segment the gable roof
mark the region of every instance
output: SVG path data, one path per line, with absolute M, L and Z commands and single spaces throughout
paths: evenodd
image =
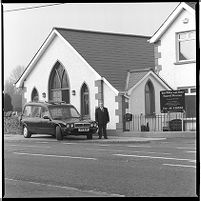
M 151 69 L 147 68 L 149 69 L 138 69 L 132 70 L 128 72 L 127 81 L 127 85 L 126 90 L 128 93 L 128 94 L 135 88 L 146 78 L 150 75 L 152 75 L 154 78 L 155 79 L 164 87 L 168 90 L 173 90 L 160 76 L 153 71 L 153 69 L 149 68 Z
M 125 89 L 126 80 L 127 74 L 127 69 L 139 68 L 141 69 L 149 67 L 154 67 L 154 51 L 153 46 L 148 43 L 147 41 L 149 37 L 141 36 L 130 35 L 120 34 L 116 34 L 100 32 L 75 30 L 59 28 L 55 28 L 77 51 L 90 65 L 96 72 L 110 82 L 117 90 L 122 91 Z
M 183 10 L 184 9 L 191 13 L 191 14 L 195 15 L 195 8 L 196 2 L 181 2 L 173 11 L 167 18 L 164 22 L 159 28 L 153 35 L 149 41 L 150 43 L 154 43 L 158 41 L 161 37 L 171 25 L 175 20 L 178 16 Z
M 139 69 L 135 69 L 137 70 L 132 70 L 128 71 L 127 83 L 126 90 L 128 90 L 137 84 L 150 70 L 151 69 L 143 69 L 145 70 Z
M 154 49 L 153 45 L 148 43 L 147 41 L 150 37 L 135 35 L 107 33 L 103 32 L 89 31 L 79 30 L 60 28 L 53 28 L 53 32 L 61 36 L 75 49 L 94 70 L 101 76 L 105 78 L 113 87 L 119 91 L 125 91 L 127 72 L 128 70 L 138 68 L 142 69 L 150 67 L 154 67 Z

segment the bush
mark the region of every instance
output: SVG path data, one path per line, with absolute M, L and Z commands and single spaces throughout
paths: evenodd
M 13 109 L 13 106 L 11 102 L 12 102 L 11 97 L 9 94 L 5 93 L 4 96 L 4 110 L 5 112 L 10 111 L 14 110 Z
M 4 117 L 4 134 L 21 134 L 21 128 L 19 122 L 19 117 L 17 116 L 13 116 L 9 117 Z

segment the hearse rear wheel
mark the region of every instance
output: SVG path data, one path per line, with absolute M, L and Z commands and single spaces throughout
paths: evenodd
M 24 138 L 30 138 L 31 136 L 31 134 L 28 130 L 26 126 L 23 126 L 23 134 Z
M 61 129 L 58 125 L 56 128 L 56 139 L 59 140 L 63 140 L 63 136 L 61 130 Z

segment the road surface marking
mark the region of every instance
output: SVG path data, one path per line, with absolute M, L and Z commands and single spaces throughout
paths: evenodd
M 64 144 L 79 144 L 77 143 L 61 143 Z
M 114 154 L 112 155 L 121 156 L 132 157 L 147 158 L 159 159 L 172 160 L 182 160 L 191 162 L 195 162 L 195 160 L 187 159 L 176 158 L 166 157 L 153 156 L 149 156 L 137 155 L 133 155 L 119 154 Z
M 90 150 L 103 151 L 122 151 L 120 152 L 124 151 L 126 150 L 123 150 L 111 149 L 97 148 L 85 148 L 85 150 Z
M 139 148 L 137 147 L 142 148 L 140 147 L 145 148 L 151 148 L 151 146 L 147 146 L 135 145 L 127 145 L 127 147 L 134 147 Z
M 153 153 L 160 154 L 171 155 L 171 153 L 156 152 L 152 152 L 142 151 L 128 150 L 126 150 L 120 149 L 122 150 L 114 149 L 94 149 L 97 151 L 122 151 L 120 152 L 125 151 L 133 152 L 144 153 Z M 95 150 L 92 148 L 86 148 L 89 150 Z
M 107 147 L 112 145 L 99 144 L 97 145 L 100 146 L 107 146 Z
M 43 147 L 39 146 L 32 146 L 31 144 L 31 146 L 17 145 L 5 145 L 8 146 L 15 146 L 26 147 L 30 147 L 43 148 L 52 148 L 49 146 L 41 146 Z
M 34 138 L 30 137 L 32 138 L 22 140 L 19 142 L 33 142 L 38 143 L 38 141 L 42 142 L 57 142 L 53 137 L 52 141 L 51 139 L 43 139 L 45 138 L 41 139 L 39 139 L 32 137 Z M 43 140 L 44 141 L 42 141 L 42 140 Z
M 184 151 L 187 153 L 196 153 L 196 151 Z
M 196 148 L 192 147 L 175 147 L 178 149 L 189 149 L 196 150 Z
M 46 143 L 50 143 L 48 142 L 34 142 L 36 143 L 45 144 Z
M 82 190 L 74 187 L 62 186 L 50 184 L 41 183 L 37 182 L 33 182 L 29 181 L 20 180 L 5 178 L 6 180 L 18 182 L 25 182 L 36 185 L 40 185 L 49 187 L 58 188 L 74 191 L 77 191 L 85 193 L 89 193 L 105 196 L 120 197 L 125 197 L 124 195 L 111 193 L 112 194 L 105 192 L 90 190 Z
M 196 160 L 189 160 L 189 162 L 197 163 L 196 162 Z
M 185 167 L 196 168 L 196 166 L 185 165 L 177 164 L 164 164 L 162 165 L 168 166 L 172 166 Z
M 114 151 L 112 152 L 119 151 L 117 152 L 122 151 L 120 152 L 127 151 L 131 152 L 146 153 L 153 153 L 160 154 L 171 155 L 172 153 L 158 152 L 154 152 L 140 151 L 132 150 L 128 150 L 120 149 L 122 150 L 118 149 L 97 149 L 97 148 L 94 150 L 98 151 Z M 93 150 L 95 149 L 93 148 L 85 148 L 88 150 Z
M 154 152 L 140 151 L 134 151 L 130 150 L 133 152 L 146 153 L 155 153 L 160 154 L 171 155 L 171 153 L 159 152 Z
M 44 154 L 32 153 L 18 152 L 12 152 L 15 154 L 27 155 L 38 156 L 52 157 L 67 158 L 79 159 L 92 160 L 98 160 L 96 158 L 92 158 L 82 157 L 74 156 L 60 155 L 54 155 Z

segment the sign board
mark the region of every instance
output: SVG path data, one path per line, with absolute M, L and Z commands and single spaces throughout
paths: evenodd
M 162 113 L 173 112 L 183 112 L 185 109 L 185 91 L 183 90 L 173 90 L 171 91 L 161 91 L 160 94 L 160 101 L 161 111 Z

